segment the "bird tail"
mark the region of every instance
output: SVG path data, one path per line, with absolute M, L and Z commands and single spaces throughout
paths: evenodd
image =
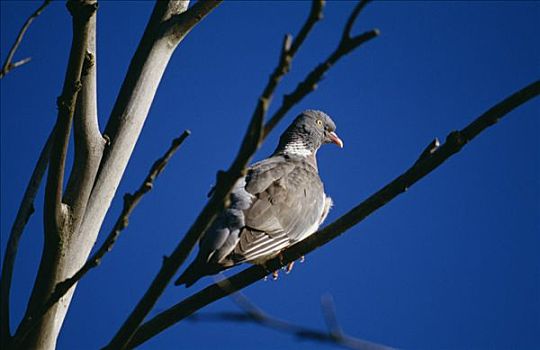
M 175 284 L 177 286 L 185 284 L 186 288 L 189 287 L 205 275 L 205 274 L 201 273 L 201 265 L 198 260 L 193 261 L 188 267 L 180 276 L 176 281 Z
M 185 284 L 186 288 L 187 288 L 194 284 L 201 278 L 208 275 L 212 275 L 216 274 L 224 269 L 224 267 L 218 264 L 214 263 L 210 263 L 199 259 L 195 259 L 180 276 L 176 281 L 175 284 L 177 286 Z

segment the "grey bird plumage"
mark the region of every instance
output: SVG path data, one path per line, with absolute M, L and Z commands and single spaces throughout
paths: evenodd
M 188 287 L 204 276 L 213 274 L 243 262 L 260 263 L 274 256 L 282 250 L 314 233 L 325 219 L 333 201 L 325 194 L 323 184 L 318 173 L 316 154 L 320 146 L 327 143 L 334 143 L 343 148 L 343 143 L 335 132 L 336 126 L 330 117 L 321 111 L 313 110 L 306 110 L 296 118 L 281 136 L 279 144 L 273 154 L 268 158 L 252 165 L 249 169 L 246 176 L 238 180 L 231 193 L 231 204 L 227 209 L 220 213 L 213 224 L 200 240 L 198 255 L 192 263 L 176 281 L 176 285 L 184 284 Z

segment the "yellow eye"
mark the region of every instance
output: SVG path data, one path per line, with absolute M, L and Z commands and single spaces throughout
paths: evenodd
M 323 126 L 323 124 L 322 120 L 318 119 L 319 120 L 316 120 L 317 125 L 321 127 Z

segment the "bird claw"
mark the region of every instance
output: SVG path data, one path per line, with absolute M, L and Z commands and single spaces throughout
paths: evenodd
M 273 272 L 272 275 L 273 280 L 276 281 L 278 279 L 279 275 L 279 270 L 277 270 Z
M 296 262 L 292 261 L 290 263 L 289 262 L 285 268 L 285 273 L 288 274 L 291 272 L 293 267 L 295 263 Z
M 301 256 L 300 259 L 300 263 L 303 263 L 305 260 L 305 256 Z

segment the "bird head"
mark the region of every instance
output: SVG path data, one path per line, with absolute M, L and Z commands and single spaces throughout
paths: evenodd
M 275 153 L 281 153 L 305 156 L 309 156 L 315 154 L 319 147 L 328 143 L 334 143 L 343 149 L 343 142 L 335 132 L 336 126 L 334 122 L 328 115 L 321 111 L 315 110 L 306 110 L 299 115 L 285 131 L 281 136 L 280 141 Z

